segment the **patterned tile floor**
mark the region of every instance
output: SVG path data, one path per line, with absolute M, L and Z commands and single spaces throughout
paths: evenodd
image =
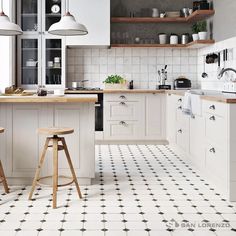
M 58 192 L 58 202 L 59 208 L 54 211 L 51 207 L 51 190 L 38 188 L 36 195 L 37 200 L 27 201 L 29 187 L 12 187 L 10 194 L 6 195 L 0 189 L 0 236 L 22 235 L 27 236 L 43 235 L 50 236 L 58 235 L 67 236 L 98 236 L 102 235 L 109 236 L 167 236 L 176 235 L 185 236 L 189 235 L 196 236 L 209 236 L 214 235 L 225 236 L 236 235 L 236 203 L 229 203 L 206 182 L 189 164 L 184 161 L 167 146 L 145 145 L 103 145 L 96 146 L 97 176 L 93 185 L 82 187 L 84 199 L 79 201 L 74 187 L 62 189 Z

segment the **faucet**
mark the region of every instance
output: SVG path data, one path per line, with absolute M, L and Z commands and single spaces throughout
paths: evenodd
M 223 76 L 225 72 L 230 71 L 234 71 L 232 72 L 236 73 L 236 70 L 232 68 L 224 68 L 226 69 L 223 68 L 218 75 L 218 79 L 221 79 Z

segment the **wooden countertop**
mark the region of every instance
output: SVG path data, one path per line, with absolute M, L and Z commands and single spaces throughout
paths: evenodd
M 65 93 L 68 94 L 90 94 L 105 93 L 103 94 L 109 93 L 113 94 L 114 93 L 165 93 L 165 90 L 158 90 L 142 89 L 134 89 L 132 90 L 128 89 L 124 89 L 122 90 L 66 90 Z
M 93 103 L 97 102 L 97 97 L 96 95 L 92 95 L 84 94 L 82 95 L 70 95 L 60 96 L 50 95 L 43 97 L 38 97 L 37 95 L 29 96 L 0 96 L 0 103 Z
M 224 93 L 218 92 L 217 91 L 215 95 L 213 91 L 212 94 L 202 95 L 200 95 L 201 99 L 211 101 L 224 103 L 233 104 L 235 103 L 236 105 L 236 94 Z M 185 96 L 184 95 L 186 91 L 187 90 L 166 90 L 166 93 L 169 94 L 173 94 L 181 96 Z

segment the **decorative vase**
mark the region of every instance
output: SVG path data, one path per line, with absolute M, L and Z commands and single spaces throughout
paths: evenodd
M 199 35 L 197 34 L 192 34 L 193 41 L 195 41 L 199 40 Z
M 199 40 L 207 40 L 207 37 L 208 33 L 206 32 L 200 32 L 198 33 L 199 37 Z

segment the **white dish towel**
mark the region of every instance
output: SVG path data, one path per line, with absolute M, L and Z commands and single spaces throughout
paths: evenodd
M 192 116 L 193 115 L 197 115 L 201 116 L 202 114 L 202 105 L 200 95 L 193 94 L 190 92 L 186 92 L 183 101 L 183 106 L 182 110 L 184 114 Z

